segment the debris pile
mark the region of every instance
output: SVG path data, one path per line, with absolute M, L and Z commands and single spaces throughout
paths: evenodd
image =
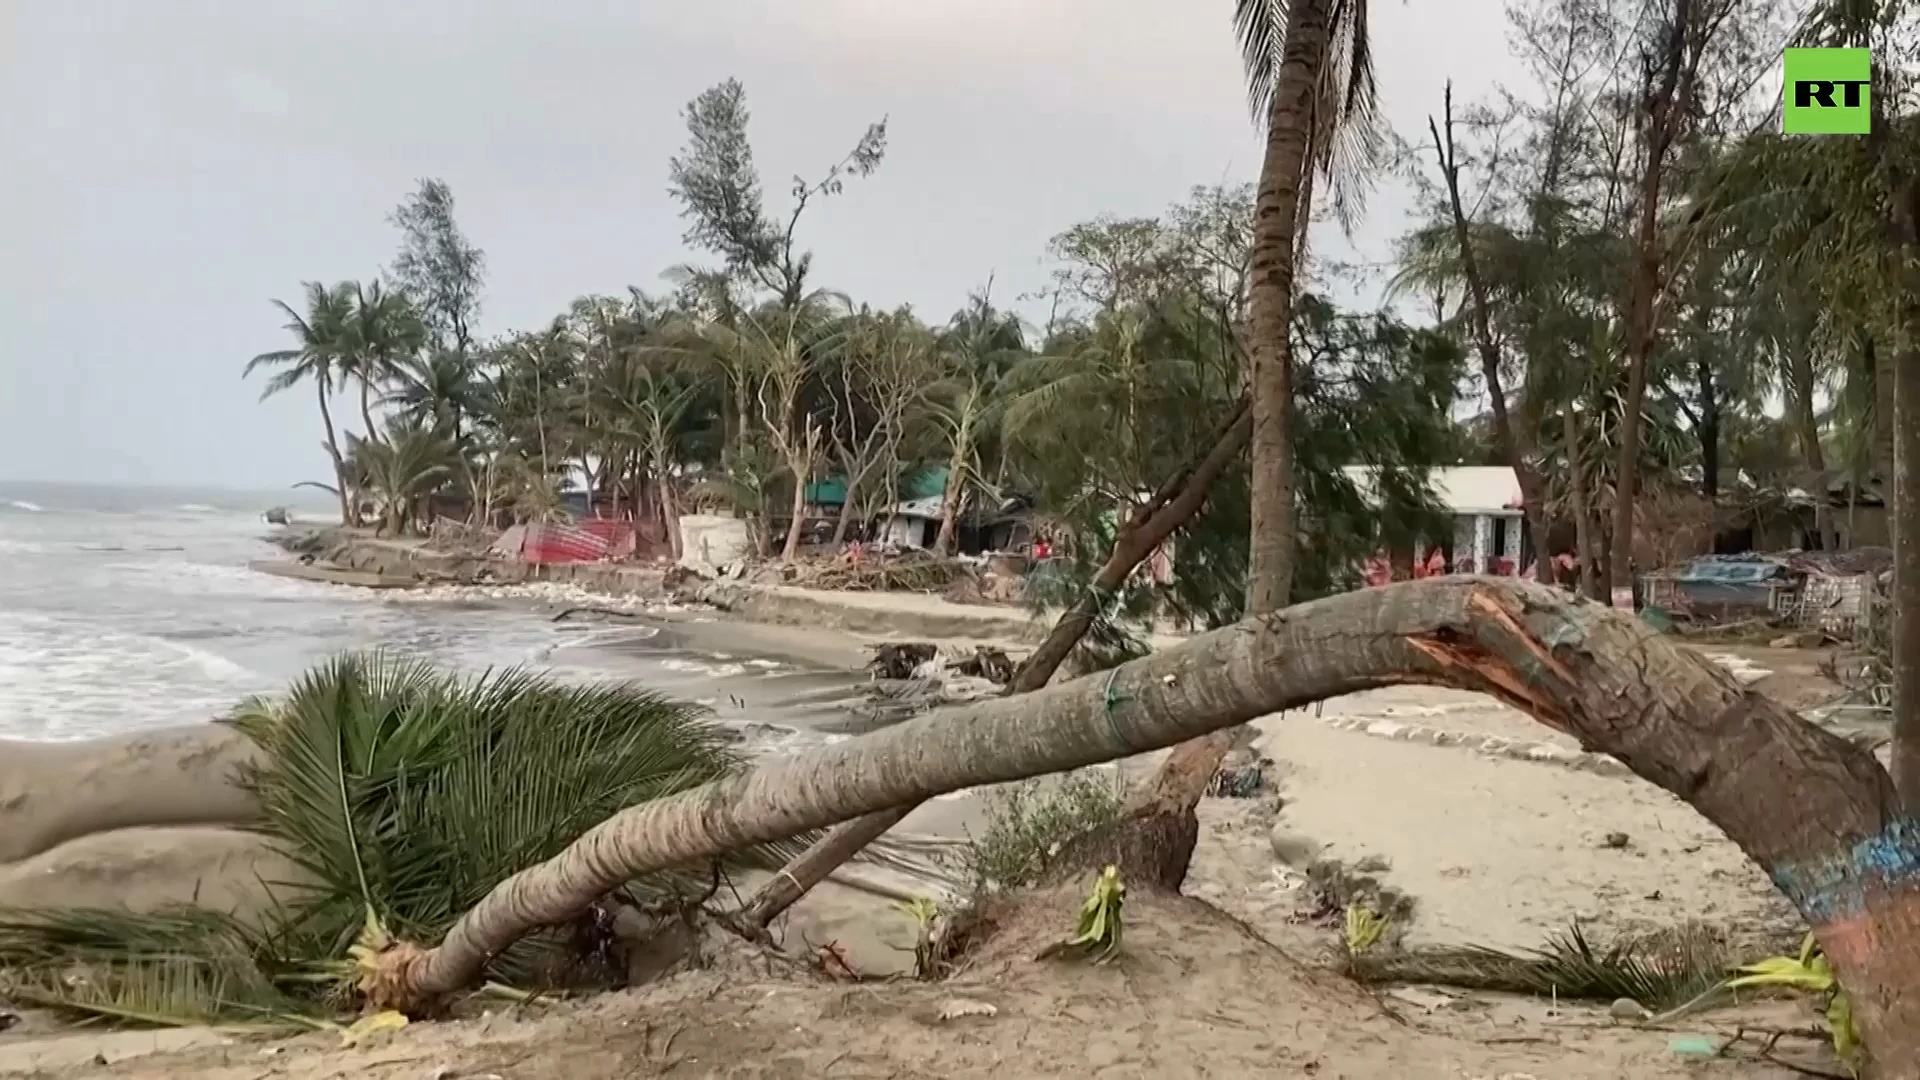
M 975 576 L 978 572 L 970 560 L 914 550 L 893 554 L 850 550 L 828 558 L 805 559 L 793 562 L 765 565 L 756 576 L 756 580 L 811 589 L 842 591 L 896 591 L 939 592 Z
M 1001 649 L 977 645 L 969 651 L 953 650 L 944 655 L 937 645 L 926 642 L 899 642 L 875 646 L 867 668 L 871 678 L 867 686 L 868 704 L 857 712 L 876 726 L 896 723 L 945 704 L 977 700 L 998 695 L 1011 680 L 1018 665 Z
M 1800 551 L 1699 556 L 1644 578 L 1645 611 L 1652 622 L 1686 628 L 1711 628 L 1721 633 L 1745 627 L 1777 639 L 1783 630 L 1794 633 L 1792 644 L 1802 644 L 1800 634 L 1818 639 L 1852 640 L 1869 615 L 1891 568 L 1891 552 L 1884 548 L 1861 548 L 1843 552 Z

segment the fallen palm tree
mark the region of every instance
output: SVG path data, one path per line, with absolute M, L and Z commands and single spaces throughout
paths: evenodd
M 1352 950 L 1346 959 L 1345 971 L 1365 983 L 1427 983 L 1468 989 L 1611 1002 L 1627 998 L 1653 1013 L 1681 1006 L 1723 982 L 1735 959 L 1725 942 L 1703 927 L 1689 925 L 1658 933 L 1621 935 L 1603 943 L 1595 943 L 1577 923 L 1533 950 L 1515 951 L 1475 945 Z
M 417 663 L 377 656 L 343 656 L 308 673 L 283 697 L 249 701 L 231 722 L 256 749 L 238 779 L 262 815 L 257 827 L 294 869 L 288 880 L 264 882 L 275 900 L 262 924 L 200 909 L 145 914 L 83 909 L 0 911 L 0 996 L 88 1017 L 145 1024 L 322 1022 L 336 1012 L 345 959 L 371 919 L 385 931 L 417 938 L 443 935 L 464 912 L 516 870 L 557 854 L 594 824 L 620 809 L 725 777 L 746 764 L 705 710 L 632 686 L 569 686 L 519 670 L 463 679 Z M 626 976 L 614 923 L 686 910 L 713 891 L 717 865 L 701 863 L 632 876 L 563 925 L 550 927 L 492 958 L 493 976 L 533 988 L 618 985 Z M 801 844 L 791 842 L 729 861 L 766 866 L 792 854 Z
M 1768 871 L 1815 929 L 1839 979 L 1853 995 L 1859 1027 L 1885 1078 L 1920 1077 L 1920 905 L 1920 832 L 1900 814 L 1891 779 L 1872 757 L 1742 686 L 1697 653 L 1661 639 L 1631 617 L 1540 587 L 1503 579 L 1458 578 L 1408 583 L 1331 597 L 1223 629 L 1107 672 L 1025 695 L 951 709 L 622 811 L 589 831 L 564 852 L 505 881 L 460 918 L 437 948 L 398 943 L 380 955 L 370 1005 L 419 1013 L 481 979 L 494 959 L 535 928 L 565 924 L 634 876 L 698 861 L 962 789 L 1070 769 L 1169 746 L 1256 718 L 1363 689 L 1412 682 L 1489 693 L 1624 764 L 1690 803 Z M 1184 866 L 1192 838 L 1153 832 L 1161 823 L 1147 816 L 1111 843 L 1143 861 Z

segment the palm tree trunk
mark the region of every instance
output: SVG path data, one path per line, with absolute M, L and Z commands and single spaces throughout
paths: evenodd
M 1329 0 L 1294 0 L 1288 7 L 1283 52 L 1271 104 L 1265 150 L 1256 200 L 1248 296 L 1252 397 L 1250 562 L 1246 610 L 1254 617 L 1286 606 L 1290 599 L 1295 547 L 1292 438 L 1293 374 L 1289 332 L 1294 291 L 1296 244 L 1312 123 L 1311 98 L 1326 61 L 1331 7 Z
M 1920 820 L 1920 474 L 1920 364 L 1920 298 L 1909 292 L 1902 303 L 1902 344 L 1894 368 L 1893 453 L 1892 457 L 1890 526 L 1894 553 L 1893 708 L 1892 776 L 1910 816 Z
M 324 378 L 316 380 L 317 397 L 326 437 L 326 446 L 333 466 L 343 525 L 353 526 L 358 524 L 343 457 L 338 444 L 337 434 L 328 403 L 327 383 Z
M 362 987 L 370 1006 L 419 1013 L 481 978 L 490 960 L 532 929 L 564 923 L 634 876 L 702 860 L 940 794 L 1077 768 L 1176 744 L 1223 728 L 1359 690 L 1406 683 L 1436 684 L 1489 694 L 1631 767 L 1637 774 L 1686 800 L 1768 872 L 1813 927 L 1842 984 L 1849 987 L 1867 1048 L 1904 1080 L 1920 1061 L 1920 874 L 1920 834 L 1901 810 L 1891 780 L 1867 751 L 1803 721 L 1780 705 L 1730 679 L 1706 658 L 1617 612 L 1513 579 L 1442 578 L 1349 592 L 1201 636 L 1107 673 L 1024 695 L 945 710 L 845 742 L 769 762 L 747 773 L 623 810 L 587 832 L 562 853 L 503 882 L 462 917 L 437 949 L 391 948 Z
M 733 410 L 735 421 L 729 446 L 732 455 L 737 456 L 747 443 L 751 421 L 749 374 L 743 367 L 735 372 L 731 381 L 733 393 Z
M 599 480 L 588 456 L 583 452 L 579 462 L 583 477 L 584 497 L 584 516 L 590 518 L 595 516 L 596 496 Z
M 958 522 L 963 509 L 967 462 L 971 456 L 971 431 L 972 417 L 970 407 L 968 413 L 963 416 L 956 435 L 941 502 L 941 521 L 933 549 L 939 554 L 950 555 L 956 554 Z
M 359 406 L 366 429 L 366 436 L 369 442 L 377 444 L 384 442 L 374 423 L 370 410 L 371 380 L 363 376 L 360 380 Z
M 1871 377 L 1873 396 L 1873 420 L 1869 450 L 1869 464 L 1873 480 L 1880 484 L 1883 498 L 1892 498 L 1891 480 L 1893 472 L 1896 350 L 1880 346 L 1869 334 L 1864 341 L 1862 364 Z
M 1564 415 L 1564 433 L 1567 450 L 1569 498 L 1575 522 L 1576 593 L 1597 599 L 1594 590 L 1594 569 L 1598 564 L 1594 533 L 1594 522 L 1585 471 L 1581 466 L 1581 427 L 1577 410 L 1570 403 Z
M 1828 497 L 1829 477 L 1820 440 L 1819 426 L 1815 406 L 1816 378 L 1811 354 L 1803 348 L 1793 348 L 1787 357 L 1791 419 L 1795 437 L 1800 449 L 1807 476 L 1808 489 L 1815 499 L 1815 527 L 1823 549 L 1832 547 L 1831 505 Z
M 1920 174 L 1909 157 L 1898 154 L 1889 140 L 1884 109 L 1877 109 L 1870 143 L 1877 152 L 1886 197 L 1887 227 L 1894 246 L 1886 262 L 1895 269 L 1898 354 L 1892 365 L 1892 409 L 1886 414 L 1893 431 L 1890 484 L 1891 528 L 1894 553 L 1893 706 L 1892 777 L 1910 819 L 1920 819 L 1920 485 L 1914 474 L 1920 467 L 1920 268 Z M 1908 1052 L 1907 1061 L 1920 1063 L 1920 1048 Z M 1920 1064 L 1912 1064 L 1911 1071 L 1920 1076 Z
M 656 454 L 655 460 L 657 500 L 671 557 L 677 563 L 684 554 L 677 500 L 669 465 L 664 454 Z

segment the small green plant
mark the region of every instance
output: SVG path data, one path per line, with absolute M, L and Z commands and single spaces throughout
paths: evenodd
M 1352 903 L 1345 908 L 1345 946 L 1350 955 L 1363 954 L 1374 948 L 1384 937 L 1389 926 L 1389 920 L 1363 903 Z
M 933 938 L 935 926 L 940 913 L 937 903 L 930 898 L 917 897 L 912 900 L 898 902 L 895 906 L 915 920 L 916 928 L 915 961 L 915 974 L 922 978 L 932 978 L 936 973 L 936 962 Z
M 1030 885 L 1038 881 L 1064 843 L 1120 820 L 1124 800 L 1114 781 L 1090 769 L 1003 786 L 989 794 L 985 801 L 986 825 L 979 837 L 971 836 L 961 856 L 968 879 L 983 887 L 1003 889 Z
M 1724 983 L 1726 989 L 1759 988 L 1790 989 L 1827 997 L 1825 1010 L 1836 1055 L 1851 1068 L 1856 1064 L 1860 1043 L 1850 999 L 1838 983 L 1813 934 L 1809 932 L 1804 939 L 1798 955 L 1769 957 L 1735 969 L 1735 974 Z
M 1090 957 L 1095 964 L 1108 963 L 1119 955 L 1122 937 L 1121 911 L 1124 901 L 1125 887 L 1115 866 L 1109 865 L 1103 869 L 1079 912 L 1073 937 L 1044 948 L 1036 959 L 1075 952 Z

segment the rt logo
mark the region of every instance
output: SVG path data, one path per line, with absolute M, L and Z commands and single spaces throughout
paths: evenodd
M 1867 135 L 1871 129 L 1871 62 L 1869 50 L 1858 48 L 1792 48 L 1784 50 L 1784 84 L 1783 133 L 1789 135 Z

